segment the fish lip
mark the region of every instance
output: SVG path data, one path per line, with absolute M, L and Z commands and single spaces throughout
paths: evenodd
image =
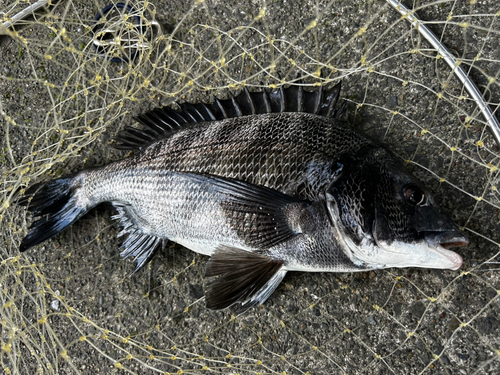
M 416 267 L 423 268 L 444 269 L 457 270 L 463 265 L 463 260 L 461 256 L 453 251 L 447 249 L 445 246 L 451 245 L 456 246 L 464 245 L 468 243 L 468 239 L 462 233 L 457 231 L 457 232 L 444 232 L 430 232 L 425 236 L 425 240 L 415 243 L 423 246 L 422 250 L 426 249 L 427 254 L 433 259 L 432 262 L 414 262 L 405 260 L 400 264 L 395 263 L 391 264 L 391 267 Z M 383 241 L 380 241 L 375 234 L 373 238 L 376 245 L 386 251 L 390 251 L 391 246 Z M 439 241 L 444 241 L 443 243 L 439 243 Z
M 433 247 L 434 250 L 442 256 L 446 258 L 451 262 L 451 266 L 446 267 L 447 269 L 456 270 L 457 270 L 462 266 L 463 262 L 463 258 L 458 254 L 450 250 L 448 250 L 442 246 L 440 245 L 435 246 L 437 247 Z
M 468 245 L 468 241 L 456 241 L 452 242 L 442 243 L 440 244 L 443 248 L 448 249 L 449 249 L 453 247 L 460 247 Z
M 456 253 L 448 249 L 452 247 L 458 247 L 465 246 L 469 243 L 469 239 L 460 231 L 447 231 L 445 232 L 427 232 L 424 236 L 429 246 L 439 254 L 447 259 L 451 262 L 451 266 L 446 268 L 454 270 L 459 269 L 463 263 L 462 257 Z
M 434 247 L 440 246 L 446 249 L 453 247 L 457 247 L 466 246 L 469 242 L 468 237 L 464 235 L 461 231 L 447 231 L 445 232 L 424 232 L 424 239 L 428 242 L 429 246 Z

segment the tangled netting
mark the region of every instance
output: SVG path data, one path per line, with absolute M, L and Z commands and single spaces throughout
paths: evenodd
M 384 1 L 349 0 L 315 1 L 133 1 L 113 4 L 99 1 L 53 0 L 20 21 L 14 16 L 31 4 L 27 0 L 6 0 L 0 4 L 0 147 L 0 279 L 1 365 L 5 374 L 86 374 L 109 373 L 164 374 L 500 374 L 500 247 L 499 148 L 477 106 L 438 51 L 423 39 L 416 28 Z M 444 208 L 470 237 L 470 245 L 459 249 L 465 263 L 459 271 L 396 269 L 355 274 L 290 273 L 271 298 L 262 306 L 239 316 L 207 310 L 202 293 L 205 258 L 174 244 L 159 254 L 145 270 L 129 278 L 135 264 L 119 259 L 119 238 L 107 208 L 98 208 L 57 237 L 20 255 L 18 246 L 32 218 L 16 204 L 15 192 L 34 183 L 116 160 L 126 155 L 112 148 L 113 136 L 125 125 L 134 124 L 133 116 L 150 108 L 186 101 L 209 101 L 213 95 L 223 98 L 246 87 L 256 91 L 294 84 L 332 86 L 342 79 L 347 123 L 383 143 L 406 162 L 435 194 Z M 406 4 L 432 30 L 474 82 L 494 114 L 500 100 L 500 8 L 496 1 L 460 0 L 406 0 Z

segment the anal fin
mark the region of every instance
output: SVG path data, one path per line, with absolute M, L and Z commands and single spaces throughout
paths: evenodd
M 136 265 L 132 275 L 137 272 L 153 258 L 160 246 L 160 244 L 164 247 L 167 240 L 163 238 L 158 237 L 143 233 L 139 227 L 132 221 L 124 206 L 114 205 L 118 212 L 119 213 L 111 218 L 114 219 L 119 219 L 123 230 L 119 233 L 119 237 L 128 233 L 128 237 L 123 242 L 121 246 L 122 251 L 119 255 L 124 259 L 131 257 L 135 257 Z
M 283 267 L 283 262 L 260 254 L 231 247 L 223 246 L 216 250 L 207 264 L 205 277 L 215 277 L 207 282 L 205 294 L 207 308 L 217 310 L 231 307 L 240 314 L 253 306 L 262 304 L 273 293 L 284 277 L 287 271 Z

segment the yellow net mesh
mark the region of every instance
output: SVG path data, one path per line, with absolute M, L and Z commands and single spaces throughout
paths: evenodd
M 0 172 L 0 258 L 1 364 L 5 374 L 94 374 L 99 373 L 174 374 L 222 373 L 227 374 L 493 374 L 500 373 L 500 274 L 498 270 L 500 238 L 499 150 L 479 109 L 437 51 L 407 21 L 383 1 L 343 0 L 305 2 L 283 1 L 126 1 L 104 11 L 109 2 L 61 0 L 16 23 L 13 17 L 31 2 L 8 0 L 0 4 L 0 23 L 15 22 L 14 28 L 0 28 Z M 176 245 L 161 254 L 141 273 L 129 278 L 134 265 L 120 260 L 116 227 L 105 209 L 96 209 L 65 232 L 35 249 L 20 254 L 17 248 L 31 218 L 15 204 L 14 192 L 32 183 L 120 159 L 125 155 L 110 148 L 113 136 L 139 112 L 175 102 L 209 100 L 212 94 L 222 98 L 244 86 L 256 91 L 299 82 L 307 86 L 330 85 L 342 79 L 348 123 L 387 145 L 433 190 L 444 208 L 471 238 L 469 247 L 460 249 L 465 264 L 459 272 L 411 269 L 394 269 L 357 274 L 291 274 L 264 305 L 236 318 L 230 311 L 214 312 L 204 308 L 203 278 L 205 258 Z M 405 3 L 432 29 L 478 86 L 492 111 L 498 110 L 500 95 L 500 9 L 496 2 L 453 0 L 423 1 Z

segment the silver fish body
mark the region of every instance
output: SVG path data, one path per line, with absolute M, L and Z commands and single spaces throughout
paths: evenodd
M 184 105 L 180 113 L 167 108 L 154 110 L 137 117 L 144 129 L 127 128 L 119 137 L 122 149 L 141 149 L 132 157 L 95 169 L 83 171 L 73 176 L 32 187 L 21 201 L 42 219 L 34 223 L 20 247 L 24 250 L 56 234 L 101 202 L 110 202 L 116 207 L 124 236 L 122 257 L 135 256 L 138 270 L 146 263 L 164 240 L 174 241 L 196 252 L 211 256 L 206 273 L 211 278 L 206 287 L 207 307 L 217 309 L 231 306 L 243 310 L 265 301 L 278 285 L 287 271 L 358 271 L 380 268 L 409 266 L 458 269 L 462 262 L 461 257 L 445 248 L 467 244 L 467 239 L 442 212 L 432 197 L 391 153 L 339 122 L 340 109 L 334 109 L 340 89 L 340 84 L 329 92 L 308 92 L 296 87 L 269 93 L 243 93 L 237 97 L 212 104 Z
M 174 241 L 202 254 L 211 255 L 221 245 L 238 247 L 247 250 L 262 250 L 245 243 L 243 234 L 232 228 L 233 222 L 229 220 L 221 205 L 230 195 L 213 188 L 214 182 L 206 175 L 223 177 L 269 188 L 299 199 L 317 202 L 332 179 L 332 168 L 338 168 L 329 161 L 346 150 L 341 147 L 334 149 L 320 139 L 346 139 L 356 148 L 367 141 L 341 126 L 325 126 L 325 118 L 305 113 L 277 113 L 253 117 L 249 116 L 205 123 L 193 129 L 181 130 L 173 135 L 152 145 L 136 156 L 109 165 L 100 169 L 82 172 L 88 208 L 103 202 L 111 202 L 121 207 L 126 217 L 141 223 L 142 232 Z M 324 205 L 315 204 L 308 208 L 309 220 L 316 220 L 315 230 L 324 230 L 320 222 L 329 221 Z M 331 246 L 338 246 L 328 224 L 325 252 L 332 253 Z M 322 264 L 318 270 L 346 270 L 342 264 Z M 255 228 L 248 228 L 249 235 L 255 232 L 263 234 L 256 219 L 249 224 L 255 223 Z M 299 226 L 302 218 L 289 218 L 294 226 Z M 272 124 L 280 124 L 283 128 L 273 129 Z

